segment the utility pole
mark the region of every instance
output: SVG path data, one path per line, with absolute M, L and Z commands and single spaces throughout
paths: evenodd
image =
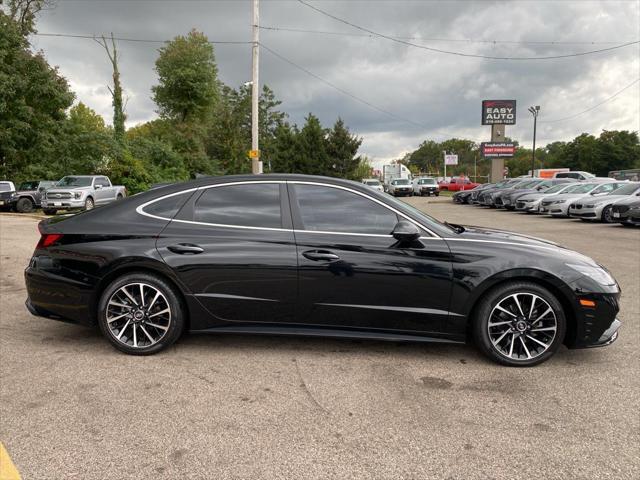
M 252 162 L 252 173 L 257 174 L 262 173 L 262 163 L 260 159 L 259 144 L 259 51 L 259 0 L 253 0 L 253 37 L 252 60 L 252 145 L 250 155 Z
M 540 110 L 540 106 L 531 106 L 528 110 L 533 116 L 534 120 L 533 141 L 532 164 L 531 173 L 531 177 L 534 178 L 535 160 L 536 139 L 536 135 L 537 117 Z

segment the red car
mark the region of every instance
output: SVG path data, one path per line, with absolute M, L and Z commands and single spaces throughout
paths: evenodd
M 479 184 L 471 181 L 465 177 L 454 177 L 448 182 L 443 182 L 439 184 L 441 190 L 457 191 L 466 190 L 470 190 L 476 188 Z

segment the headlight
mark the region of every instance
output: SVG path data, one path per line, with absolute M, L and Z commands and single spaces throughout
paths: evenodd
M 566 203 L 567 200 L 557 200 L 552 203 L 554 204 L 561 204 Z
M 74 195 L 75 199 L 79 199 L 82 198 L 82 192 L 75 192 Z
M 631 210 L 640 210 L 640 205 L 638 206 L 632 206 L 628 209 Z
M 594 266 L 575 264 L 565 264 L 569 267 L 577 271 L 582 274 L 591 278 L 598 283 L 602 285 L 615 285 L 616 283 L 615 279 L 605 270 L 598 266 Z

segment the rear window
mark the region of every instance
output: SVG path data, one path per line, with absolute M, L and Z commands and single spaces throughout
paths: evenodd
M 143 208 L 143 211 L 148 214 L 167 219 L 172 219 L 178 212 L 193 192 L 189 191 L 163 198 L 152 203 Z
M 280 186 L 276 183 L 258 183 L 254 184 L 228 185 L 217 187 L 207 188 L 196 201 L 194 209 L 194 220 L 200 222 L 219 225 L 261 228 L 282 228 L 280 197 Z

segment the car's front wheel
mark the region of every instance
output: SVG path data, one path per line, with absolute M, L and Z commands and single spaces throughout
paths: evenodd
M 498 286 L 483 296 L 475 312 L 473 331 L 475 342 L 483 353 L 493 360 L 504 365 L 524 367 L 537 365 L 547 360 L 554 355 L 562 343 L 566 329 L 566 319 L 562 306 L 556 297 L 547 289 L 534 283 L 526 282 L 510 282 Z
M 185 325 L 185 310 L 175 289 L 162 278 L 146 273 L 131 273 L 116 279 L 105 289 L 101 297 L 98 310 L 98 323 L 103 334 L 119 351 L 136 355 L 147 355 L 155 353 L 173 344 L 179 337 Z
M 93 198 L 89 197 L 88 197 L 85 202 L 84 210 L 91 210 L 94 208 L 95 204 Z
M 601 217 L 601 221 L 604 223 L 613 223 L 614 221 L 612 214 L 612 206 L 610 205 L 608 206 L 607 206 L 603 209 Z

